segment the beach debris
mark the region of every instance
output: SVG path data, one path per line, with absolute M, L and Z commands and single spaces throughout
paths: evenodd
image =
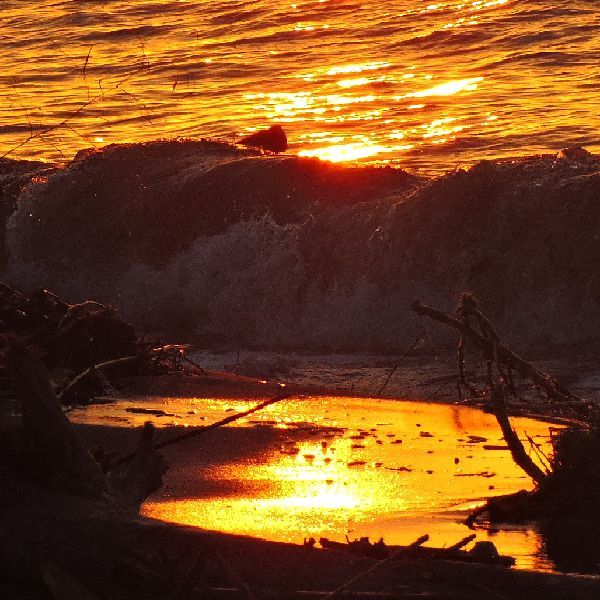
M 346 543 L 334 541 L 322 536 L 319 542 L 322 548 L 380 560 L 447 560 L 497 565 L 507 567 L 515 564 L 514 558 L 510 556 L 502 556 L 491 541 L 476 542 L 471 550 L 463 550 L 463 548 L 475 540 L 478 535 L 470 534 L 450 546 L 441 548 L 422 546 L 430 537 L 426 535 L 421 537 L 415 542 L 407 546 L 397 546 L 387 545 L 381 537 L 376 543 L 371 543 L 368 537 L 361 537 L 357 539 L 351 540 L 346 535 Z
M 41 361 L 20 344 L 5 343 L 6 363 L 14 370 L 15 384 L 27 415 L 23 432 L 29 461 L 14 461 L 15 447 L 9 456 L 3 453 L 0 462 L 3 478 L 0 524 L 3 534 L 0 557 L 7 574 L 2 584 L 12 584 L 11 569 L 17 568 L 16 575 L 44 585 L 42 596 L 95 599 L 108 597 L 152 600 L 194 598 L 266 598 L 349 597 L 359 600 L 370 598 L 465 598 L 465 589 L 475 581 L 500 589 L 504 597 L 524 598 L 534 589 L 553 589 L 547 598 L 596 598 L 598 584 L 581 578 L 549 577 L 543 574 L 514 573 L 503 578 L 499 569 L 487 570 L 467 564 L 483 561 L 493 565 L 503 564 L 490 547 L 472 553 L 460 551 L 475 535 L 446 548 L 422 548 L 429 536 L 423 536 L 407 546 L 388 546 L 381 540 L 368 546 L 359 539 L 355 548 L 364 547 L 367 552 L 387 548 L 387 557 L 357 561 L 342 554 L 314 548 L 315 542 L 308 537 L 305 548 L 179 527 L 146 519 L 137 514 L 139 499 L 155 487 L 165 465 L 157 454 L 152 425 L 144 426 L 135 459 L 105 472 L 84 449 L 56 399 Z M 269 569 L 293 580 L 292 586 L 269 593 L 282 579 L 270 578 Z M 360 581 L 368 590 L 343 593 Z M 296 579 L 298 565 L 307 572 Z M 40 461 L 37 469 L 23 468 Z
M 40 357 L 46 367 L 59 373 L 64 386 L 82 369 L 86 370 L 92 365 L 111 365 L 117 370 L 120 365 L 127 371 L 135 370 L 132 358 L 122 363 L 112 361 L 138 354 L 138 343 L 133 327 L 117 317 L 112 307 L 90 301 L 77 304 L 69 304 L 60 299 L 56 294 L 44 289 L 35 290 L 29 297 L 5 284 L 0 284 L 0 327 L 4 332 L 17 335 Z M 114 387 L 103 370 L 94 369 L 93 377 L 80 381 L 78 396 L 87 400 L 93 395 L 106 396 L 114 394 Z
M 20 340 L 9 338 L 5 340 L 5 359 L 14 380 L 16 395 L 23 413 L 23 435 L 27 442 L 28 464 L 32 475 L 47 488 L 90 498 L 100 498 L 107 494 L 116 496 L 119 502 L 136 510 L 148 495 L 160 487 L 166 464 L 155 451 L 153 437 L 154 429 L 148 422 L 143 428 L 139 446 L 131 456 L 126 469 L 114 469 L 109 475 L 105 475 L 101 467 L 83 446 L 60 407 L 58 400 L 52 388 L 47 371 L 40 359 L 34 356 Z
M 499 554 L 497 549 L 493 542 L 489 541 L 477 541 L 469 552 L 472 557 L 479 559 L 485 562 L 487 561 L 491 561 L 498 558 Z
M 42 361 L 51 374 L 53 383 L 62 403 L 68 405 L 86 404 L 99 397 L 115 396 L 121 383 L 131 382 L 131 377 L 167 375 L 177 372 L 193 378 L 204 377 L 208 373 L 185 354 L 192 347 L 188 344 L 156 344 L 138 339 L 133 326 L 119 318 L 112 307 L 93 301 L 69 304 L 47 289 L 38 289 L 28 296 L 0 282 L 0 332 L 18 336 Z M 0 362 L 0 392 L 13 396 L 5 366 Z
M 430 539 L 428 535 L 423 535 L 408 546 L 398 548 L 386 557 L 381 559 L 373 565 L 359 573 L 331 592 L 328 596 L 328 598 L 332 598 L 338 595 L 360 580 L 381 568 L 393 560 L 397 560 L 415 548 L 420 546 Z M 321 545 L 323 546 L 322 540 L 326 538 L 321 538 Z M 383 541 L 381 538 L 380 542 L 383 546 Z M 366 538 L 366 542 L 368 543 L 368 538 Z
M 470 294 L 462 294 L 454 317 L 417 302 L 412 305 L 414 311 L 454 328 L 460 335 L 458 347 L 458 390 L 462 386 L 486 401 L 487 408 L 496 418 L 506 445 L 486 444 L 482 447 L 488 450 L 509 450 L 514 461 L 536 484 L 536 489 L 492 498 L 469 515 L 465 523 L 472 528 L 484 515 L 486 523 L 523 522 L 534 519 L 544 519 L 550 531 L 558 531 L 559 549 L 570 542 L 574 547 L 583 545 L 582 538 L 587 536 L 586 554 L 599 561 L 597 516 L 600 511 L 600 469 L 595 458 L 600 450 L 600 413 L 592 404 L 577 397 L 560 385 L 554 377 L 537 369 L 500 342 L 498 335 L 491 323 L 479 309 L 476 301 Z M 531 447 L 529 452 L 509 422 L 507 396 L 516 393 L 513 371 L 546 393 L 548 406 L 574 412 L 566 428 L 551 431 L 552 455 L 547 457 L 535 442 L 525 433 Z M 487 390 L 476 390 L 466 381 L 464 365 L 465 345 L 467 341 L 482 351 L 485 362 Z M 492 477 L 492 473 L 484 473 L 478 475 Z M 471 444 L 475 436 L 468 436 Z
M 239 139 L 238 144 L 246 146 L 260 148 L 267 151 L 277 153 L 284 152 L 288 149 L 287 137 L 283 128 L 279 125 L 273 125 L 266 129 L 260 130 L 254 133 Z
M 77 371 L 97 363 L 134 354 L 137 350 L 137 338 L 133 327 L 117 317 L 114 308 L 91 301 L 77 304 L 69 304 L 60 299 L 57 295 L 45 289 L 37 289 L 29 297 L 3 283 L 0 283 L 0 320 L 2 331 L 15 333 L 22 337 L 26 342 L 35 346 L 45 365 L 49 368 L 59 367 Z
M 183 353 L 191 346 L 185 345 L 168 344 L 156 347 L 144 345 L 139 346 L 137 354 L 116 359 L 93 365 L 80 373 L 69 381 L 60 394 L 60 399 L 63 404 L 67 405 L 88 404 L 99 396 L 106 395 L 117 395 L 113 384 L 125 378 L 144 375 L 155 376 L 176 372 L 182 372 L 194 377 L 203 376 L 205 372 L 191 361 L 184 361 Z M 235 409 L 227 409 L 227 413 Z
M 515 370 L 523 376 L 531 378 L 538 386 L 546 390 L 549 397 L 557 401 L 582 402 L 579 398 L 575 398 L 569 391 L 561 387 L 556 380 L 549 375 L 541 372 L 519 357 L 509 348 L 500 343 L 498 335 L 491 323 L 478 308 L 477 301 L 469 294 L 461 294 L 456 312 L 457 318 L 417 302 L 411 305 L 412 310 L 454 328 L 461 334 L 458 346 L 458 390 L 461 394 L 461 385 L 481 398 L 488 397 L 490 410 L 495 416 L 504 438 L 509 447 L 514 461 L 530 477 L 539 485 L 549 474 L 530 457 L 510 423 L 506 403 L 506 389 L 514 390 L 512 371 Z M 467 382 L 465 374 L 465 346 L 467 340 L 482 350 L 485 359 L 488 391 L 485 395 Z M 478 436 L 469 436 L 469 441 L 478 441 Z
M 471 294 L 461 294 L 455 317 L 419 302 L 413 302 L 410 308 L 417 314 L 431 318 L 456 330 L 460 335 L 458 347 L 458 392 L 464 387 L 477 397 L 482 399 L 482 394 L 466 381 L 465 370 L 465 345 L 467 340 L 482 351 L 486 362 L 488 387 L 491 387 L 494 367 L 511 393 L 515 391 L 513 377 L 513 372 L 517 372 L 523 378 L 530 381 L 547 394 L 548 399 L 567 407 L 576 408 L 585 413 L 590 405 L 565 388 L 551 375 L 540 370 L 521 358 L 508 347 L 500 343 L 499 337 L 491 323 L 479 309 L 477 302 Z
M 170 413 L 164 411 L 160 409 L 155 409 L 136 407 L 129 408 L 125 408 L 125 411 L 130 413 L 137 414 L 149 415 L 161 417 L 176 417 L 177 415 Z
M 196 427 L 179 435 L 173 437 L 156 443 L 154 447 L 158 450 L 199 436 L 205 433 L 229 424 L 250 415 L 267 407 L 290 397 L 291 394 L 287 392 L 282 388 L 280 392 L 274 396 L 265 400 L 246 410 L 232 414 L 220 420 L 205 426 Z M 135 456 L 135 454 L 128 454 L 111 463 L 113 467 L 129 463 Z
M 382 537 L 376 543 L 371 543 L 368 537 L 362 537 L 358 539 L 350 540 L 346 534 L 346 543 L 332 541 L 325 537 L 321 537 L 319 541 L 322 548 L 326 549 L 339 550 L 351 554 L 381 559 L 389 557 L 389 550 Z

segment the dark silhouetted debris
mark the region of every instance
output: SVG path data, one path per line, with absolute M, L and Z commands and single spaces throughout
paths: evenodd
M 85 449 L 55 398 L 44 365 L 13 337 L 5 340 L 5 361 L 14 376 L 18 399 L 23 408 L 23 423 L 17 436 L 0 429 L 0 473 L 4 487 L 0 499 L 0 570 L 4 576 L 0 588 L 12 590 L 10 597 L 158 600 L 204 598 L 352 598 L 359 600 L 370 598 L 480 598 L 480 586 L 492 586 L 497 596 L 519 600 L 530 598 L 532 588 L 549 600 L 562 598 L 597 599 L 599 582 L 537 573 L 514 572 L 473 563 L 468 551 L 462 563 L 456 559 L 471 536 L 446 549 L 419 548 L 429 538 L 425 535 L 406 547 L 387 548 L 389 555 L 381 559 L 351 556 L 314 548 L 311 540 L 303 547 L 164 524 L 138 516 L 139 502 L 159 486 L 165 464 L 157 453 L 152 425 L 145 425 L 137 451 L 119 466 L 102 450 L 95 453 L 100 466 Z M 352 549 L 365 548 L 383 553 L 386 547 L 382 540 L 374 544 L 359 539 Z M 477 558 L 497 564 L 498 556 L 484 547 Z M 428 560 L 446 557 L 453 561 Z
M 137 353 L 137 338 L 133 327 L 116 316 L 112 307 L 90 301 L 79 304 L 68 304 L 50 291 L 43 289 L 36 290 L 29 297 L 5 284 L 0 284 L 0 331 L 17 334 L 40 353 L 43 362 L 49 368 L 59 367 L 78 371 L 91 365 Z
M 347 543 L 336 542 L 324 537 L 320 538 L 320 544 L 323 548 L 381 560 L 394 557 L 406 560 L 454 560 L 464 562 L 475 562 L 485 564 L 495 564 L 501 566 L 512 566 L 515 562 L 514 558 L 507 556 L 501 556 L 491 542 L 476 542 L 475 547 L 468 551 L 461 550 L 476 538 L 476 534 L 471 534 L 458 542 L 446 548 L 438 548 L 421 546 L 428 536 L 422 536 L 420 544 L 405 546 L 388 546 L 382 539 L 372 544 L 367 536 L 351 541 L 346 537 Z
M 273 125 L 267 129 L 259 131 L 250 135 L 241 138 L 238 143 L 245 146 L 260 148 L 267 151 L 276 153 L 285 152 L 288 146 L 285 132 L 280 125 Z
M 5 284 L 0 283 L 0 332 L 18 336 L 41 360 L 48 369 L 57 375 L 53 382 L 57 390 L 62 390 L 59 396 L 61 403 L 70 405 L 86 404 L 99 397 L 115 395 L 121 381 L 137 376 L 154 376 L 179 372 L 195 377 L 203 376 L 206 372 L 184 354 L 191 346 L 179 344 L 154 345 L 150 343 L 138 341 L 134 328 L 117 316 L 113 308 L 94 301 L 72 304 L 66 303 L 54 293 L 44 289 L 35 290 L 29 297 Z M 12 395 L 6 369 L 0 362 L 0 390 Z
M 596 564 L 600 562 L 600 552 L 597 541 L 600 530 L 597 524 L 597 517 L 600 512 L 600 468 L 596 459 L 600 452 L 600 420 L 597 406 L 576 397 L 561 385 L 550 375 L 544 373 L 522 359 L 506 346 L 502 345 L 492 324 L 480 311 L 476 302 L 470 295 L 462 295 L 457 311 L 458 318 L 415 302 L 412 307 L 417 313 L 428 316 L 457 330 L 460 334 L 459 351 L 459 384 L 473 390 L 465 379 L 464 362 L 465 343 L 468 342 L 482 351 L 485 364 L 487 390 L 475 390 L 496 417 L 504 438 L 514 460 L 536 483 L 535 489 L 489 499 L 484 506 L 475 510 L 465 522 L 470 526 L 537 520 L 543 523 L 542 532 L 551 532 L 550 538 L 561 543 L 549 543 L 548 548 L 558 557 L 556 561 L 571 565 L 578 564 L 575 555 L 583 558 L 583 562 Z M 525 434 L 530 446 L 529 452 L 509 422 L 507 399 L 510 393 L 515 394 L 513 371 L 547 393 L 546 411 L 558 406 L 564 413 L 571 410 L 571 420 L 566 420 L 567 428 L 551 430 L 553 451 L 550 457 L 546 456 L 530 437 Z M 490 556 L 491 547 L 479 546 L 473 552 Z M 504 450 L 504 445 L 486 444 L 482 447 L 487 450 Z M 573 548 L 578 545 L 582 548 L 577 552 L 562 552 L 565 547 Z M 482 438 L 476 440 L 472 436 L 469 441 L 486 441 Z

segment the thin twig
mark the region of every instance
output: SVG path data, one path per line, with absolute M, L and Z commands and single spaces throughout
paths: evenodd
M 86 77 L 86 72 L 88 63 L 90 58 L 91 52 L 93 48 L 93 45 L 91 45 L 88 51 L 88 53 L 85 60 L 82 71 L 84 79 L 85 81 Z
M 539 444 L 536 443 L 526 431 L 524 434 L 530 444 L 532 450 L 542 464 L 548 474 L 551 472 L 550 461 L 548 456 L 544 453 Z
M 45 128 L 34 131 L 31 128 L 29 137 L 15 145 L 1 155 L 0 158 L 5 158 L 35 139 L 42 139 L 48 134 L 64 127 L 91 105 L 104 98 L 108 92 L 118 90 L 133 97 L 138 102 L 137 98 L 132 94 L 122 89 L 122 86 L 141 72 L 151 70 L 153 67 L 148 64 L 142 64 L 142 66 L 137 68 L 110 88 L 103 88 L 101 78 L 99 82 L 100 93 L 99 93 L 82 104 L 61 121 Z M 151 112 L 146 106 L 142 106 L 146 112 Z M 152 121 L 146 114 L 146 119 L 153 125 Z
M 233 422 L 265 408 L 275 403 L 290 397 L 290 393 L 281 392 L 281 393 L 256 405 L 248 410 L 236 413 L 209 425 L 195 428 L 182 434 L 155 444 L 155 450 L 157 450 L 201 435 L 208 431 L 213 430 Z M 132 460 L 135 454 L 131 453 L 117 460 L 111 464 L 111 468 L 128 462 Z
M 377 395 L 380 396 L 390 380 L 392 376 L 397 369 L 403 361 L 416 346 L 423 340 L 425 336 L 425 332 L 422 332 L 415 340 L 408 350 L 404 353 L 395 365 L 384 383 L 381 387 Z

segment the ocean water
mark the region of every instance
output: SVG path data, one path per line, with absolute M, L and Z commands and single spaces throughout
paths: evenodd
M 282 123 L 288 135 L 291 152 L 334 160 L 394 165 L 437 172 L 485 158 L 522 155 L 555 150 L 573 143 L 600 150 L 600 7 L 597 0 L 425 0 L 213 0 L 2 0 L 0 12 L 0 156 L 54 160 L 69 159 L 80 149 L 109 143 L 179 137 L 214 137 L 228 141 L 273 123 Z

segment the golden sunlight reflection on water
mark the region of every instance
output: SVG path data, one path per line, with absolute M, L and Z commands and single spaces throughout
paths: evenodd
M 246 419 L 233 428 L 212 433 L 181 446 L 172 447 L 167 457 L 172 466 L 164 489 L 143 505 L 145 515 L 169 521 L 275 540 L 302 542 L 304 537 L 326 537 L 337 540 L 365 536 L 395 544 L 407 543 L 428 532 L 432 545 L 447 546 L 470 533 L 462 523 L 468 509 L 477 505 L 483 498 L 532 487 L 530 482 L 514 464 L 508 450 L 496 449 L 504 443 L 494 417 L 469 407 L 357 398 L 290 398 Z M 152 418 L 159 425 L 204 425 L 253 405 L 253 400 L 166 399 L 132 404 L 163 410 L 167 416 Z M 514 555 L 522 568 L 550 568 L 542 552 L 542 541 L 534 529 L 525 527 L 493 534 L 478 531 L 478 540 L 492 539 L 503 553 Z M 119 402 L 111 406 L 90 407 L 73 418 L 90 423 L 140 424 L 149 416 L 124 412 L 133 402 Z M 548 424 L 521 418 L 512 420 L 517 431 L 530 436 L 548 454 Z
M 300 0 L 289 4 L 266 0 L 242 0 L 232 11 L 229 2 L 141 0 L 135 3 L 117 0 L 106 3 L 28 3 L 7 0 L 0 9 L 8 49 L 0 58 L 0 152 L 21 158 L 70 159 L 82 147 L 161 138 L 211 136 L 231 142 L 275 122 L 285 126 L 292 152 L 332 160 L 443 170 L 486 157 L 519 156 L 576 142 L 597 148 L 598 88 L 594 66 L 598 61 L 597 17 L 588 2 L 565 12 L 557 3 L 547 3 L 538 11 L 530 11 L 527 3 L 514 0 L 461 0 L 346 3 Z M 458 124 L 432 135 L 426 124 L 449 119 Z
M 422 123 L 424 116 L 419 118 L 418 122 L 395 115 L 394 119 L 385 119 L 385 113 L 390 113 L 389 102 L 395 103 L 394 113 L 426 108 L 426 104 L 414 104 L 413 99 L 445 97 L 476 91 L 485 78 L 481 77 L 447 80 L 441 83 L 390 97 L 390 90 L 395 89 L 410 80 L 411 86 L 431 84 L 433 76 L 426 74 L 418 75 L 415 66 L 411 66 L 400 76 L 386 73 L 393 64 L 386 62 L 370 62 L 334 66 L 302 74 L 298 78 L 305 82 L 313 82 L 331 78 L 330 84 L 343 89 L 341 93 L 331 93 L 328 85 L 315 85 L 311 92 L 301 88 L 296 92 L 247 94 L 245 98 L 253 103 L 253 109 L 258 112 L 264 112 L 270 120 L 285 123 L 313 122 L 318 129 L 334 124 L 335 132 L 320 132 L 317 145 L 310 134 L 302 137 L 304 147 L 298 151 L 299 156 L 314 157 L 333 162 L 349 162 L 378 157 L 378 162 L 387 162 L 381 155 L 390 154 L 396 156 L 426 142 L 442 145 L 472 125 L 465 122 L 455 127 L 436 127 L 459 119 L 445 114 L 427 123 Z M 384 137 L 378 129 L 357 135 L 351 124 L 370 122 L 386 125 L 388 132 Z M 348 78 L 349 74 L 357 74 L 370 73 L 364 76 Z M 401 125 L 397 130 L 390 126 L 395 123 Z M 403 139 L 407 143 L 397 144 L 397 139 Z M 367 88 L 371 93 L 360 92 Z M 257 128 L 248 128 L 249 133 Z

